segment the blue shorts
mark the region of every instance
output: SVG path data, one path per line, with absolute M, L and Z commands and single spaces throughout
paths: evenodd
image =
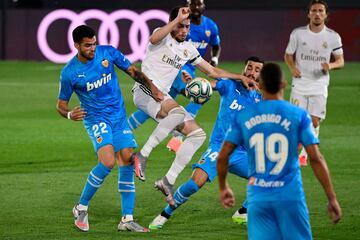
M 133 134 L 131 130 L 128 125 L 126 118 L 120 119 L 115 121 L 111 121 L 100 119 L 96 121 L 84 121 L 84 125 L 91 140 L 93 144 L 94 150 L 96 152 L 102 147 L 109 144 L 113 145 L 115 153 L 125 148 L 136 148 L 137 144 Z
M 170 89 L 169 94 L 171 97 L 175 99 L 178 94 L 182 94 L 180 93 L 185 89 L 186 85 L 182 80 L 182 71 L 185 71 L 193 77 L 191 78 L 195 78 L 195 70 L 192 70 L 188 65 L 184 65 L 180 71 L 179 72 Z
M 202 156 L 200 160 L 195 164 L 192 165 L 193 169 L 200 168 L 205 171 L 208 175 L 208 182 L 212 182 L 217 175 L 216 161 L 218 156 L 218 154 L 221 148 L 222 144 L 210 144 L 208 148 Z M 229 172 L 238 176 L 244 178 L 248 179 L 248 156 L 246 152 L 240 148 L 236 148 L 230 157 L 229 162 Z
M 267 201 L 261 202 L 249 202 L 247 211 L 248 215 L 248 240 L 280 240 L 284 239 L 299 240 L 308 240 L 312 239 L 308 210 L 305 200 L 303 201 L 281 201 L 271 202 Z

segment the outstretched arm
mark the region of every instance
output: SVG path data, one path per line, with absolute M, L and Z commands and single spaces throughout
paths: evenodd
M 235 144 L 225 141 L 224 142 L 217 159 L 217 169 L 219 185 L 220 193 L 220 200 L 224 208 L 228 208 L 234 206 L 235 202 L 235 198 L 233 193 L 226 179 L 227 179 L 228 165 L 229 157 L 235 148 Z
M 147 87 L 152 93 L 152 97 L 157 101 L 162 101 L 164 97 L 163 93 L 160 91 L 158 89 L 146 75 L 138 69 L 137 68 L 136 66 L 132 65 L 127 69 L 127 73 L 137 82 Z
M 232 73 L 227 71 L 220 68 L 214 67 L 204 60 L 201 61 L 201 62 L 196 65 L 200 70 L 208 76 L 212 78 L 228 78 L 237 80 L 241 80 L 241 81 L 247 89 L 250 86 L 254 86 L 256 90 L 257 88 L 258 90 L 258 83 L 252 79 L 246 77 L 242 74 Z
M 334 224 L 338 223 L 341 219 L 342 213 L 341 209 L 336 197 L 335 191 L 334 191 L 329 172 L 326 162 L 319 150 L 318 145 L 313 144 L 306 147 L 306 151 L 311 159 L 310 163 L 315 175 L 321 184 L 324 189 L 328 199 L 328 211 L 331 219 Z
M 175 19 L 164 26 L 160 28 L 151 35 L 149 39 L 150 43 L 154 45 L 158 44 L 161 40 L 165 38 L 174 28 L 176 25 L 189 17 L 190 11 L 189 7 L 182 7 L 184 8 L 180 8 L 177 16 Z

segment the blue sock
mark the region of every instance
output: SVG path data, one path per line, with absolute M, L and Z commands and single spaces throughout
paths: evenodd
M 190 196 L 197 192 L 200 189 L 192 179 L 189 179 L 188 181 L 183 184 L 176 190 L 174 195 L 173 197 L 175 201 L 176 205 L 176 207 L 170 207 L 170 205 L 167 205 L 167 206 L 164 210 L 170 217 L 174 211 L 180 206 L 186 202 Z
M 187 112 L 188 112 L 195 118 L 202 106 L 201 104 L 194 103 L 190 102 L 185 108 Z
M 129 215 L 133 215 L 135 202 L 135 193 L 134 172 L 134 164 L 132 164 L 128 166 L 120 166 L 119 168 L 118 187 L 119 193 L 120 191 L 121 200 L 122 216 Z
M 137 110 L 137 111 L 130 115 L 130 116 L 127 121 L 128 121 L 128 123 L 129 127 L 133 130 L 137 128 L 143 124 L 146 120 L 150 118 L 146 113 L 140 110 Z
M 107 175 L 110 173 L 111 169 L 108 168 L 100 162 L 91 170 L 91 171 L 88 177 L 82 193 L 80 199 L 79 203 L 83 205 L 88 206 L 89 202 L 103 182 Z

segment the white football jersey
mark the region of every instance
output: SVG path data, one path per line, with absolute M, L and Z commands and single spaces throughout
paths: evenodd
M 174 80 L 185 63 L 189 61 L 191 64 L 195 65 L 199 63 L 203 60 L 198 51 L 191 43 L 186 41 L 182 42 L 176 41 L 169 33 L 165 38 L 161 40 L 158 44 L 154 45 L 150 43 L 149 44 L 146 51 L 146 54 L 141 66 L 143 73 L 153 81 L 154 85 L 158 87 L 162 91 L 167 93 L 169 92 Z
M 301 74 L 301 78 L 292 78 L 292 89 L 300 94 L 307 95 L 323 95 L 327 96 L 327 90 L 329 83 L 329 73 L 322 70 L 321 63 L 328 62 L 329 64 L 330 60 L 331 54 L 338 55 L 342 55 L 343 53 L 341 39 L 338 33 L 326 27 L 319 33 L 315 33 L 310 30 L 309 25 L 294 29 L 290 36 L 290 40 L 286 49 L 287 54 L 295 54 L 295 63 Z

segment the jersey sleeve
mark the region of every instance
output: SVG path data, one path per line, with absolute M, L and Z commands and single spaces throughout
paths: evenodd
M 63 71 L 60 76 L 59 88 L 59 92 L 58 99 L 66 101 L 69 101 L 73 92 L 73 87 L 71 81 L 71 80 L 64 71 Z
M 189 49 L 191 54 L 190 58 L 188 62 L 193 65 L 195 66 L 196 65 L 200 63 L 203 59 L 197 49 L 191 44 L 188 45 L 190 49 Z
M 241 127 L 239 123 L 240 122 L 238 118 L 239 115 L 237 115 L 235 119 L 227 131 L 226 135 L 225 136 L 224 141 L 230 142 L 238 146 L 239 145 L 243 145 L 244 141 Z
M 285 51 L 286 54 L 294 54 L 296 52 L 297 48 L 297 31 L 294 30 L 290 35 L 290 37 L 287 47 Z
M 301 122 L 299 130 L 300 130 L 300 141 L 305 147 L 309 145 L 315 144 L 319 144 L 319 140 L 315 135 L 310 115 L 307 112 L 303 111 Z
M 335 55 L 342 55 L 343 53 L 342 43 L 340 35 L 336 33 L 333 44 L 332 49 L 332 53 Z
M 220 38 L 217 24 L 214 21 L 210 20 L 211 22 L 211 34 L 209 43 L 211 46 L 215 46 L 220 45 Z
M 131 64 L 131 63 L 126 56 L 117 49 L 111 46 L 110 45 L 109 50 L 110 54 L 115 65 L 119 68 L 124 71 L 128 71 L 127 70 Z

